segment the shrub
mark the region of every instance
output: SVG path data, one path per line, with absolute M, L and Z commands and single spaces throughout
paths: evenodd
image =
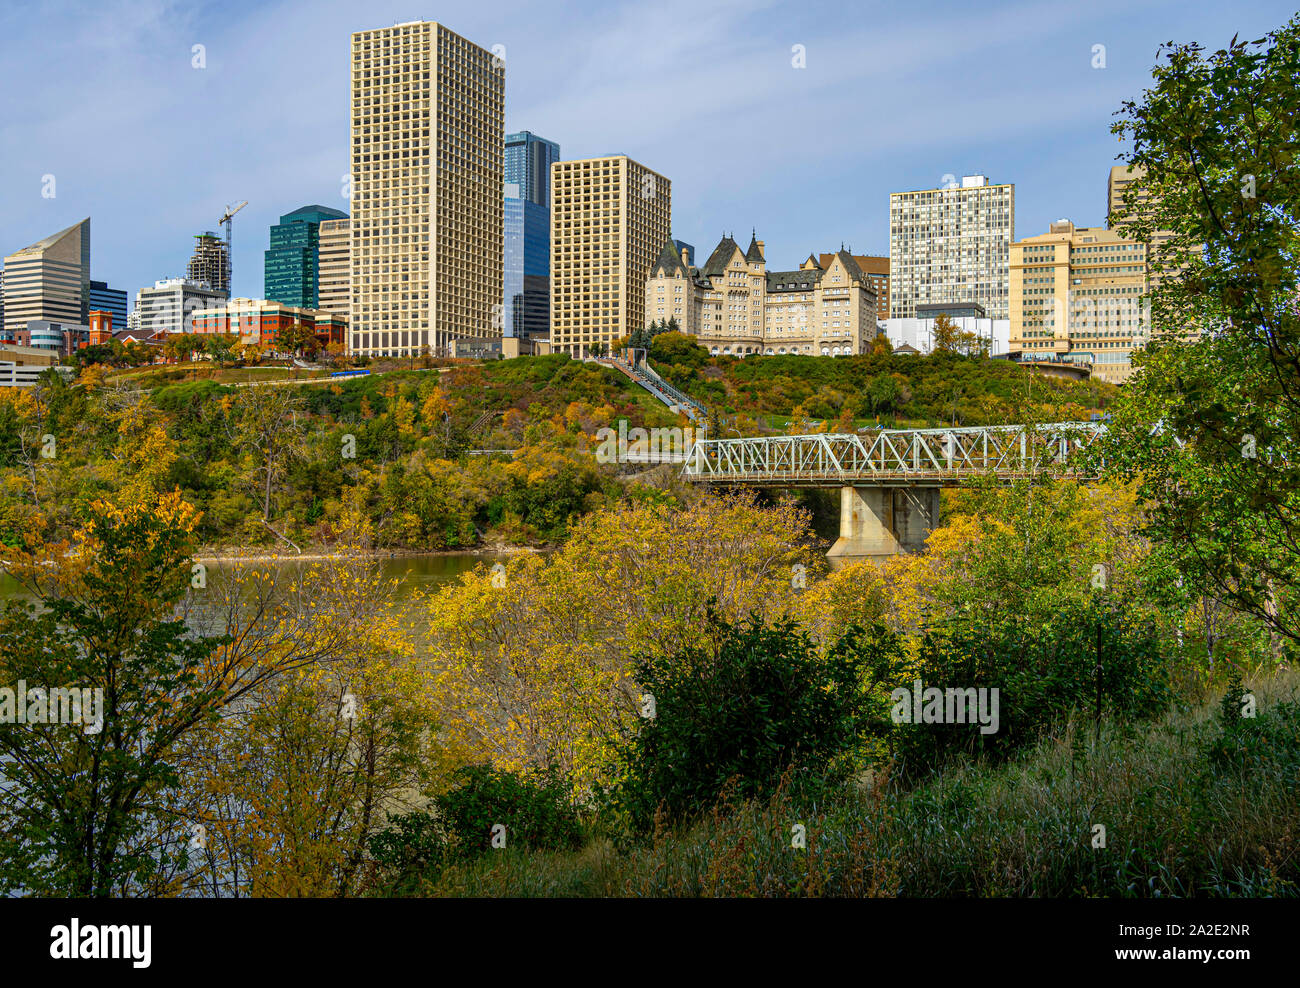
M 372 891 L 390 895 L 419 894 L 436 881 L 446 867 L 471 861 L 492 848 L 493 828 L 504 825 L 505 848 L 527 851 L 572 850 L 581 847 L 584 833 L 569 784 L 555 773 L 539 771 L 523 774 L 499 771 L 487 765 L 466 766 L 453 775 L 456 786 L 433 800 L 429 811 L 392 816 L 387 829 L 369 839 L 369 850 L 373 865 Z
M 1206 755 L 1212 767 L 1218 769 L 1237 769 L 1244 772 L 1247 768 L 1276 763 L 1300 763 L 1300 707 L 1294 702 L 1283 702 L 1264 713 L 1256 714 L 1254 696 L 1244 689 L 1239 672 L 1234 671 L 1230 676 L 1228 687 L 1220 703 L 1219 721 L 1220 731 L 1206 746 Z
M 772 792 L 791 769 L 797 788 L 821 788 L 854 764 L 853 757 L 870 734 L 887 730 L 883 706 L 859 685 L 862 677 L 883 678 L 898 654 L 889 633 L 878 627 L 868 634 L 854 628 L 821 656 L 789 617 L 767 626 L 754 614 L 744 623 L 731 624 L 710 612 L 701 641 L 666 657 L 641 658 L 636 665 L 636 678 L 644 694 L 653 697 L 654 717 L 646 717 L 620 750 L 625 776 L 616 788 L 615 801 L 632 830 L 647 830 L 661 807 L 671 819 L 690 818 L 709 808 L 723 795 L 758 798 Z
M 532 850 L 558 850 L 581 847 L 582 828 L 569 784 L 554 772 L 538 771 L 520 774 L 497 770 L 486 765 L 464 767 L 456 775 L 459 785 L 436 799 L 436 807 L 447 831 L 449 847 L 453 858 L 469 858 L 490 849 L 493 826 L 500 824 L 506 828 L 507 845 Z
M 1058 729 L 1076 712 L 1095 717 L 1099 700 L 1102 715 L 1114 715 L 1126 722 L 1163 712 L 1170 700 L 1169 670 L 1155 627 L 1127 606 L 1098 599 L 1066 605 L 1044 622 L 1032 622 L 1015 615 L 981 616 L 962 615 L 927 633 L 921 645 L 920 674 L 925 686 L 999 689 L 998 731 L 982 734 L 978 724 L 913 724 L 902 727 L 895 741 L 903 775 L 915 778 L 941 768 L 951 755 L 961 752 L 1004 758 Z

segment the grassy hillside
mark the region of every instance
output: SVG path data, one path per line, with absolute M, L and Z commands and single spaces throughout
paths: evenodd
M 941 353 L 925 356 L 864 355 L 836 358 L 790 355 L 739 358 L 731 356 L 712 357 L 688 338 L 674 333 L 655 337 L 650 356 L 657 371 L 684 391 L 728 417 L 743 416 L 769 428 L 781 429 L 791 420 L 844 420 L 858 427 L 878 422 L 887 427 L 925 427 L 1014 423 L 1024 421 L 1027 414 L 1040 420 L 1078 420 L 1105 408 L 1117 393 L 1115 387 L 1099 381 L 1071 382 L 1048 378 L 1008 361 Z
M 198 534 L 208 548 L 323 545 L 351 536 L 383 548 L 409 550 L 466 548 L 488 543 L 536 544 L 561 539 L 571 520 L 625 495 L 618 467 L 594 462 L 590 437 L 624 418 L 636 426 L 675 425 L 676 417 L 623 375 L 608 368 L 553 356 L 424 370 L 405 370 L 329 382 L 240 387 L 195 377 L 195 368 L 169 367 L 105 378 L 102 367 L 85 371 L 77 386 L 56 386 L 0 396 L 0 432 L 15 441 L 0 443 L 0 480 L 14 495 L 0 507 L 0 540 L 15 536 L 49 504 L 56 531 L 70 530 L 73 517 L 92 502 L 145 473 L 168 489 L 176 487 L 203 513 Z M 31 467 L 28 451 L 45 432 L 57 436 L 59 456 Z
M 357 529 L 380 548 L 411 550 L 462 548 L 495 543 L 537 544 L 562 539 L 571 521 L 627 494 L 627 468 L 594 462 L 592 438 L 602 427 L 678 425 L 681 420 L 615 369 L 553 355 L 384 372 L 328 382 L 304 377 L 295 385 L 284 368 L 175 365 L 114 372 L 95 366 L 84 372 L 80 386 L 50 388 L 37 405 L 19 400 L 0 408 L 0 418 L 36 438 L 48 430 L 59 438 L 59 458 L 44 465 L 47 477 L 22 467 L 23 444 L 0 445 L 0 469 L 19 496 L 0 516 L 0 538 L 48 497 L 69 513 L 114 487 L 152 429 L 162 430 L 152 468 L 204 513 L 199 534 L 208 547 L 320 546 Z M 1085 418 L 1114 392 L 1103 385 L 1058 383 L 1004 362 L 941 355 L 922 358 L 879 356 L 831 359 L 806 357 L 712 358 L 689 340 L 669 334 L 655 338 L 652 357 L 662 372 L 743 431 L 822 428 L 849 429 L 879 422 L 885 425 L 971 424 Z M 802 497 L 833 529 L 833 506 L 814 491 Z M 341 454 L 349 435 L 356 442 L 353 455 Z

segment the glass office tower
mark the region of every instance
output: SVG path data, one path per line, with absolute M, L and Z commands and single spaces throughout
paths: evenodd
M 505 231 L 504 242 L 504 317 L 501 329 L 504 336 L 547 338 L 549 329 L 549 270 L 550 210 L 533 202 L 520 198 L 505 198 L 504 203 Z
M 552 164 L 559 160 L 560 145 L 527 131 L 506 136 L 504 163 L 505 202 L 504 217 L 504 318 L 501 330 L 505 336 L 546 338 L 549 334 L 550 173 Z
M 92 280 L 89 283 L 89 310 L 106 311 L 112 313 L 113 327 L 115 331 L 126 328 L 128 304 L 127 299 L 127 293 L 123 290 L 112 289 L 104 282 Z
M 513 197 L 523 199 L 549 209 L 550 203 L 550 175 L 551 165 L 560 159 L 560 145 L 527 131 L 523 131 L 506 136 L 504 167 L 504 177 L 507 198 Z
M 314 309 L 319 307 L 319 225 L 322 221 L 347 218 L 347 213 L 319 205 L 310 205 L 281 216 L 279 224 L 270 227 L 270 249 L 265 251 L 264 272 L 264 294 L 266 299 L 287 305 Z

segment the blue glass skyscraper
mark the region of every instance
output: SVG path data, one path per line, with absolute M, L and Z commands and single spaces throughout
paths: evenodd
M 504 160 L 504 265 L 503 336 L 547 338 L 549 331 L 550 169 L 560 156 L 559 145 L 527 131 L 507 135 Z
M 104 282 L 92 280 L 89 283 L 89 311 L 106 311 L 112 313 L 112 323 L 114 331 L 126 328 L 128 304 L 126 291 L 111 288 Z
M 550 175 L 551 165 L 560 159 L 560 145 L 527 131 L 523 131 L 506 136 L 504 163 L 504 178 L 507 199 L 513 191 L 514 197 L 526 200 L 550 209 Z
M 504 305 L 503 336 L 547 338 L 549 330 L 549 274 L 550 210 L 531 201 L 519 198 L 506 198 L 504 202 Z

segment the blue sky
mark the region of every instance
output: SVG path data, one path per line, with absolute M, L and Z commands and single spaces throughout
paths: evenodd
M 8 94 L 0 120 L 0 256 L 91 215 L 92 276 L 130 294 L 159 278 L 183 274 L 195 233 L 213 229 L 227 203 L 250 200 L 235 221 L 235 295 L 261 296 L 268 229 L 280 215 L 312 202 L 346 209 L 341 180 L 347 171 L 349 33 L 416 19 L 437 20 L 482 46 L 506 45 L 506 129 L 528 129 L 560 143 L 564 158 L 626 152 L 672 181 L 674 236 L 709 251 L 725 230 L 745 239 L 756 226 L 772 267 L 795 267 L 810 252 L 849 246 L 857 253 L 888 253 L 888 193 L 938 186 L 945 175 L 980 174 L 1017 185 L 1016 236 L 1036 235 L 1061 216 L 1083 225 L 1104 224 L 1106 176 L 1120 145 L 1109 131 L 1114 109 L 1143 90 L 1161 42 L 1195 40 L 1217 49 L 1235 34 L 1254 39 L 1295 13 L 1292 3 L 1113 0 L 995 3 L 721 1 L 600 2 L 268 2 L 171 3 L 164 0 L 53 1 L 0 7 L 0 82 Z M 1105 45 L 1105 68 L 1093 68 L 1093 45 Z M 55 176 L 54 199 L 41 196 L 44 175 Z M 195 44 L 205 47 L 206 68 L 192 67 Z M 806 68 L 792 67 L 794 45 L 804 46 Z

